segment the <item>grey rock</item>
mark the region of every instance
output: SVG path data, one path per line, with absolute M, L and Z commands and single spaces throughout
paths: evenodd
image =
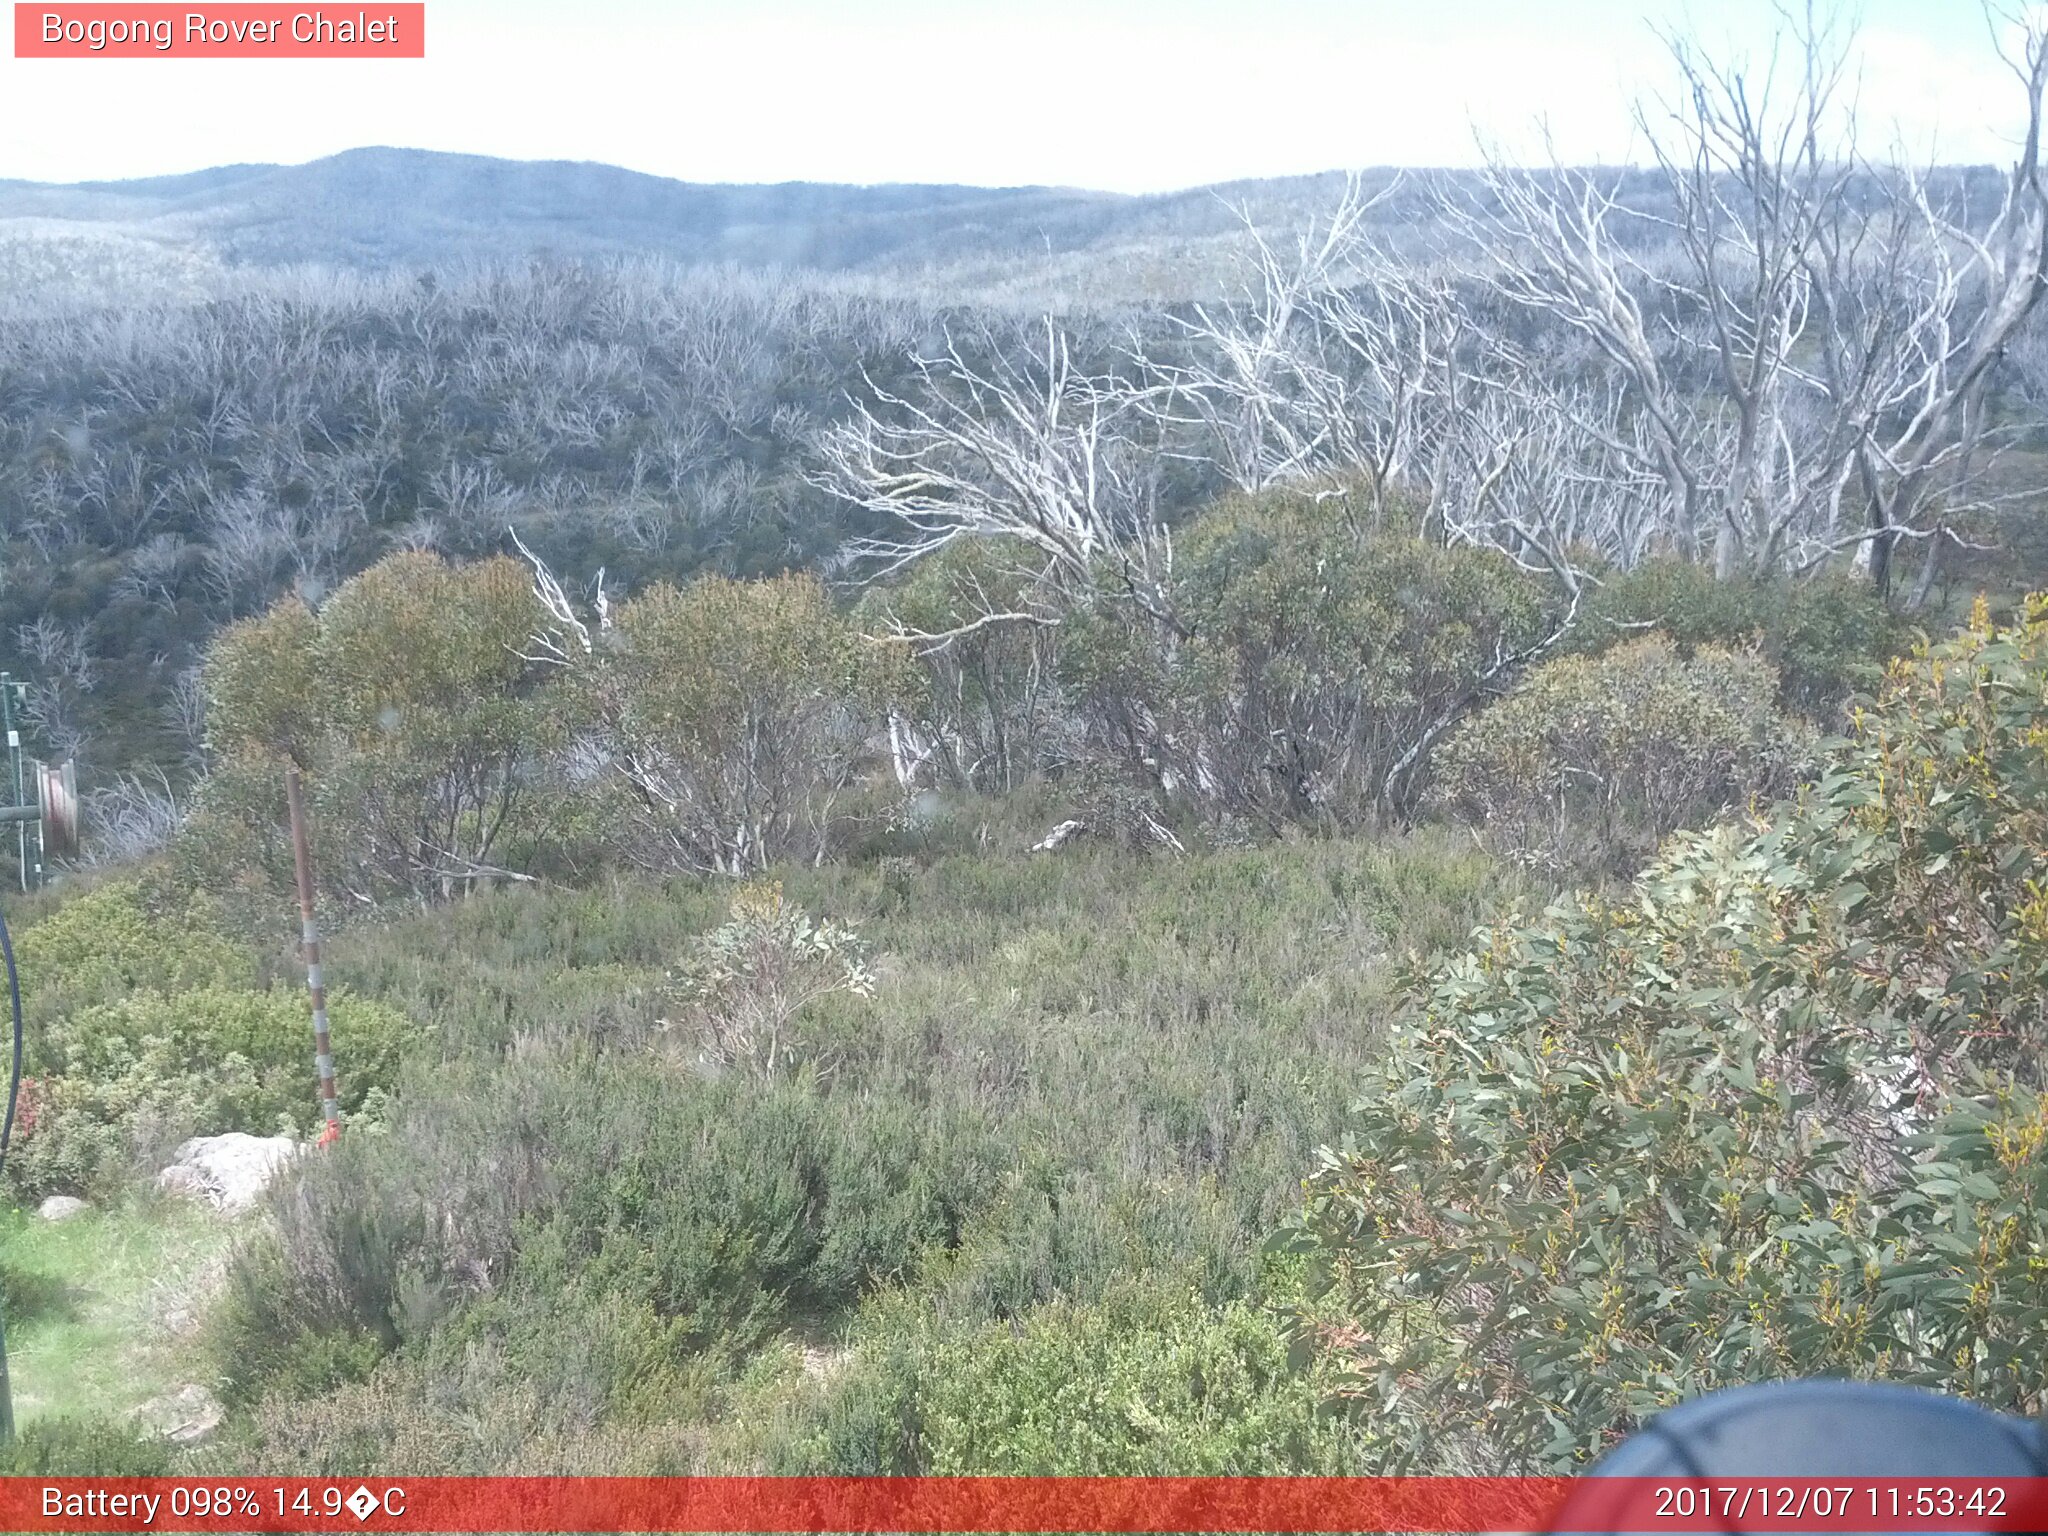
M 223 1135 L 191 1139 L 178 1148 L 171 1164 L 157 1174 L 157 1187 L 167 1194 L 204 1199 L 223 1213 L 233 1214 L 250 1208 L 301 1146 L 289 1136 L 259 1137 L 233 1131 Z

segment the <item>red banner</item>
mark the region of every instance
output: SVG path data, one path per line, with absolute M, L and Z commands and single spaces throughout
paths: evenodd
M 1470 1478 L 441 1478 L 300 1479 L 248 1477 L 233 1480 L 0 1478 L 0 1530 L 84 1532 L 1050 1532 L 1941 1531 L 2048 1531 L 2048 1479 L 1899 1478 L 1618 1479 Z
M 184 6 L 161 4 L 14 4 L 14 53 L 19 58 L 424 58 L 424 4 L 376 3 L 372 8 L 310 7 L 264 3 L 225 3 Z

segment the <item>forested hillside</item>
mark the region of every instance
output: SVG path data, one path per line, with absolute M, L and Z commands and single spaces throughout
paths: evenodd
M 295 588 L 316 595 L 393 547 L 439 548 L 468 556 L 503 548 L 509 524 L 587 577 L 604 565 L 626 583 L 707 565 L 745 574 L 820 561 L 838 547 L 846 521 L 837 504 L 805 482 L 804 439 L 845 407 L 843 391 L 865 365 L 889 374 L 933 321 L 914 307 L 828 289 L 644 267 L 587 269 L 557 264 L 467 280 L 252 278 L 240 296 L 201 306 L 20 321 L 6 330 L 0 382 L 5 516 L 11 544 L 2 603 L 18 666 L 42 682 L 50 746 L 105 769 L 196 747 L 164 713 L 215 627 Z

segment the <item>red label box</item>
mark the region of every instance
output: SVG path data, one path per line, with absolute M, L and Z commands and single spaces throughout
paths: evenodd
M 419 58 L 425 57 L 425 3 L 358 2 L 355 6 L 227 3 L 193 5 L 21 3 L 14 4 L 14 53 L 17 58 Z
M 382 1536 L 437 1533 L 1069 1533 L 1604 1532 L 1710 1533 L 2039 1532 L 2048 1529 L 2048 1478 L 1671 1478 L 915 1477 L 493 1478 L 384 1476 L 362 1480 L 281 1478 L 166 1479 L 0 1478 L 0 1531 L 145 1533 L 259 1533 Z

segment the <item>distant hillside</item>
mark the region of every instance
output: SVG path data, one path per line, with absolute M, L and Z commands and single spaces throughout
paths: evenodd
M 1143 196 L 1049 187 L 988 188 L 952 185 L 694 184 L 590 162 L 523 161 L 395 148 L 360 148 L 298 166 L 231 165 L 174 176 L 65 185 L 0 180 L 0 300 L 114 303 L 189 295 L 196 274 L 305 264 L 370 273 L 475 267 L 547 255 L 568 259 L 648 256 L 679 264 L 867 275 L 916 286 L 926 300 L 1063 308 L 1074 302 L 1158 302 L 1209 294 L 1236 281 L 1245 208 L 1268 234 L 1284 238 L 1331 207 L 1342 183 L 1339 172 L 1239 182 Z M 1435 243 L 1430 173 L 1416 173 L 1370 216 L 1388 243 L 1420 255 Z M 1951 167 L 1938 175 L 1934 190 L 1962 206 L 1996 205 L 1997 172 Z M 1660 198 L 1655 172 L 1623 172 L 1623 194 L 1635 202 Z M 1367 173 L 1383 186 L 1394 173 Z
M 0 216 L 119 226 L 133 233 L 187 238 L 210 247 L 230 264 L 322 263 L 370 268 L 463 261 L 548 251 L 567 256 L 650 254 L 682 261 L 842 270 L 1034 247 L 1067 250 L 1096 242 L 1150 200 L 1093 192 L 1039 188 L 987 189 L 955 186 L 695 185 L 592 163 L 523 161 L 368 147 L 299 166 L 234 165 L 171 177 L 60 186 L 0 181 Z

